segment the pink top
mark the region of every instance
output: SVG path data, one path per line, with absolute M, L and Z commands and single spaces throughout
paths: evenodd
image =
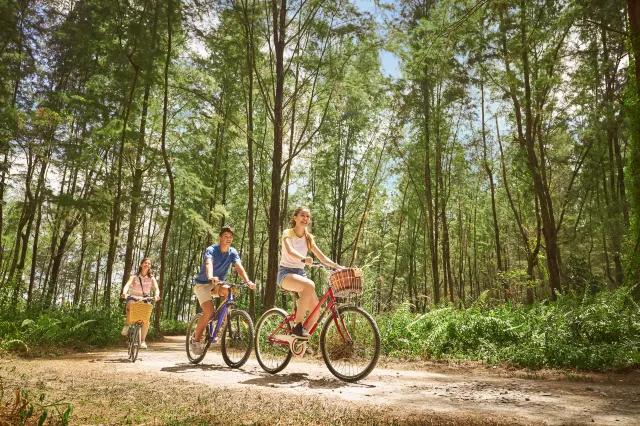
M 150 292 L 152 285 L 152 279 L 150 276 L 140 277 L 136 275 L 134 279 L 129 288 L 131 297 L 132 296 L 141 298 L 142 297 L 150 296 Z M 142 281 L 142 286 L 140 285 Z

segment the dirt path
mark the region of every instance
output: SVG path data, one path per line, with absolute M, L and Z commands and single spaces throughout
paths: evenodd
M 187 363 L 182 338 L 168 338 L 165 342 L 152 344 L 147 351 L 141 351 L 137 363 L 128 363 L 125 350 L 86 353 L 53 359 L 25 360 L 0 360 L 0 374 L 6 377 L 9 371 L 27 378 L 29 372 L 52 389 L 67 389 L 92 377 L 101 382 L 114 382 L 139 374 L 154 375 L 156 387 L 179 382 L 194 385 L 198 389 L 228 389 L 258 395 L 292 397 L 300 394 L 341 401 L 353 406 L 397 413 L 417 418 L 433 415 L 446 419 L 462 416 L 479 419 L 503 419 L 503 424 L 567 424 L 640 425 L 640 375 L 637 371 L 622 375 L 594 375 L 548 372 L 530 372 L 473 364 L 408 364 L 410 369 L 388 369 L 389 365 L 381 365 L 361 383 L 351 384 L 340 381 L 330 374 L 319 355 L 303 361 L 293 360 L 285 370 L 277 375 L 269 375 L 262 370 L 253 356 L 241 370 L 228 369 L 219 353 L 219 347 L 213 347 L 199 366 Z

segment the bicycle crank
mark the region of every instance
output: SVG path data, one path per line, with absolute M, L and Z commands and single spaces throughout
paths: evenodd
M 307 344 L 307 339 L 299 339 L 292 335 L 275 335 L 274 338 L 283 341 L 287 342 L 290 349 L 293 355 L 302 357 L 305 353 Z

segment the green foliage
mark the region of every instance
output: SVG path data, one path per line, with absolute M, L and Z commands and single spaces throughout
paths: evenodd
M 630 296 L 631 288 L 624 287 L 613 292 L 603 291 L 591 296 L 587 291 L 584 296 L 572 295 L 562 297 L 550 304 L 536 304 L 530 307 L 516 307 L 509 303 L 486 309 L 480 303 L 462 311 L 446 304 L 440 305 L 421 315 L 412 314 L 407 303 L 392 313 L 377 318 L 382 338 L 383 350 L 389 356 L 417 356 L 428 359 L 451 358 L 481 360 L 492 363 L 506 362 L 526 367 L 573 367 L 593 369 L 625 368 L 640 365 L 640 309 Z
M 23 353 L 36 354 L 49 351 L 59 347 L 82 350 L 92 347 L 102 347 L 119 341 L 120 337 L 119 333 L 123 322 L 123 316 L 120 309 L 115 308 L 111 311 L 103 310 L 84 310 L 80 309 L 22 313 L 11 316 L 7 314 L 0 318 L 0 347 L 6 350 L 11 350 Z
M 187 321 L 181 321 L 171 320 L 167 319 L 160 322 L 160 327 L 163 335 L 185 335 L 186 331 Z M 155 331 L 151 328 L 148 335 L 153 337 Z
M 16 389 L 11 400 L 5 401 L 4 385 L 0 379 L 0 418 L 4 420 L 2 424 L 21 425 L 36 425 L 53 424 L 65 426 L 70 423 L 73 410 L 71 404 L 60 402 L 47 402 L 45 393 L 40 393 L 37 397 L 31 393 L 28 389 L 22 388 Z

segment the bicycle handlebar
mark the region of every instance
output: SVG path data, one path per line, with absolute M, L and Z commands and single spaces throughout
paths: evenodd
M 215 284 L 224 288 L 238 288 L 247 287 L 248 289 L 248 283 L 244 282 L 237 284 L 226 281 L 219 281 Z
M 304 265 L 312 268 L 321 268 L 327 270 L 333 270 L 337 271 L 345 268 L 339 268 L 341 269 L 331 267 L 320 262 L 313 262 L 313 263 L 309 265 Z
M 136 302 L 155 302 L 155 296 L 147 296 L 145 297 L 140 298 L 142 299 L 137 299 Z

